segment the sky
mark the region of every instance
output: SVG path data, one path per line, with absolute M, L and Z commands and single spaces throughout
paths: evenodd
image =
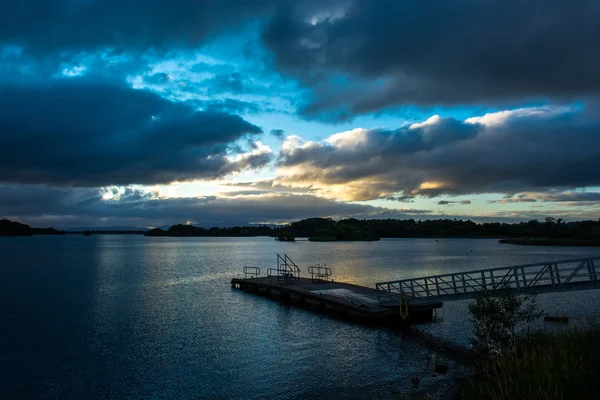
M 302 0 L 225 0 L 203 1 L 171 0 L 4 0 L 0 17 L 0 217 L 34 225 L 62 228 L 152 227 L 183 223 L 207 226 L 284 223 L 308 217 L 357 218 L 470 219 L 477 222 L 511 222 L 552 217 L 573 220 L 600 218 L 600 73 L 600 3 L 596 0 Z

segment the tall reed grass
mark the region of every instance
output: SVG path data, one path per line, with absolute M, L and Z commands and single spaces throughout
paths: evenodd
M 505 400 L 524 399 L 600 399 L 600 325 L 596 324 L 585 328 L 577 328 L 557 333 L 543 332 L 535 332 L 520 338 L 512 349 L 495 358 L 479 361 L 475 368 L 481 372 L 472 377 L 462 388 L 462 398 L 466 400 L 477 399 Z

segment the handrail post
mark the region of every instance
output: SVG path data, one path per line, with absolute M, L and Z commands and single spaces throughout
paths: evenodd
M 455 274 L 452 275 L 453 286 L 454 294 L 457 295 L 457 290 L 456 283 Z
M 595 286 L 596 281 L 596 277 L 595 270 L 593 263 L 591 260 L 588 260 L 587 262 L 588 272 L 592 286 Z

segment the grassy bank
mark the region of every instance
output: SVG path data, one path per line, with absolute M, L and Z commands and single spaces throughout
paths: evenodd
M 507 239 L 502 239 L 498 242 L 505 244 L 525 245 L 542 246 L 600 246 L 600 240 L 571 239 L 565 238 L 511 238 Z
M 507 400 L 512 399 L 597 399 L 600 395 L 600 325 L 583 330 L 572 330 L 557 334 L 545 333 L 535 333 L 522 338 L 517 342 L 515 350 L 495 359 L 481 362 L 475 367 L 482 372 L 474 377 L 463 386 L 462 398 L 466 400 L 479 399 Z

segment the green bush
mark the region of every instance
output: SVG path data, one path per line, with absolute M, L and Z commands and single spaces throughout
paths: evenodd
M 469 304 L 469 309 L 474 336 L 471 340 L 474 350 L 484 356 L 497 355 L 511 349 L 517 340 L 517 329 L 522 325 L 528 326 L 543 314 L 537 310 L 535 296 L 518 296 L 504 289 L 492 291 L 478 292 L 473 303 Z

